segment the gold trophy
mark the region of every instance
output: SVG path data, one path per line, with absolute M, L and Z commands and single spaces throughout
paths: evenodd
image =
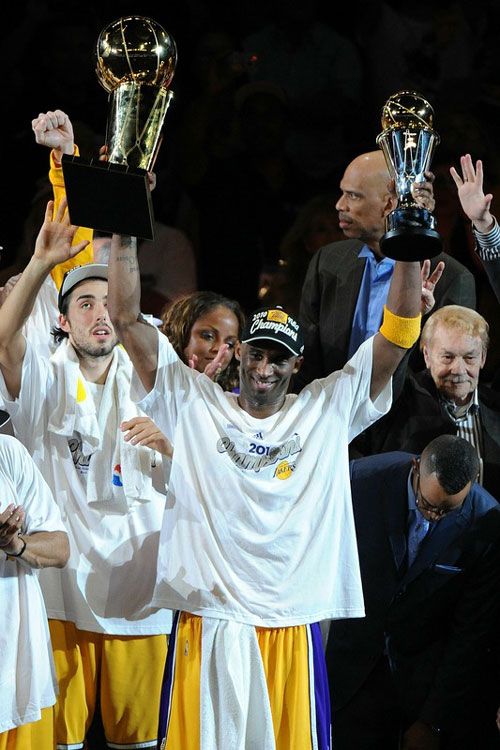
M 64 156 L 62 162 L 70 217 L 73 224 L 110 232 L 150 239 L 154 239 L 152 203 L 147 174 L 152 169 L 159 149 L 164 118 L 174 93 L 169 89 L 175 70 L 177 55 L 175 42 L 160 24 L 148 17 L 128 16 L 117 20 L 105 27 L 98 37 L 96 73 L 99 81 L 109 95 L 109 108 L 106 132 L 106 162 L 98 159 L 87 161 L 77 156 Z
M 440 140 L 439 136 L 433 129 L 434 110 L 428 101 L 419 93 L 411 91 L 402 91 L 391 96 L 383 107 L 381 123 L 383 129 L 377 138 L 377 143 L 384 153 L 388 169 L 395 183 L 398 205 L 386 218 L 386 231 L 380 242 L 381 253 L 390 258 L 406 261 L 419 261 L 433 257 L 442 251 L 442 240 L 436 229 L 436 220 L 430 211 L 417 204 L 412 193 L 413 186 L 425 181 L 424 173 L 429 170 L 434 150 Z

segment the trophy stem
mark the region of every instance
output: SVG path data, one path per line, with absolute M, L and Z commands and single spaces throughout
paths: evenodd
M 120 86 L 110 94 L 110 112 L 107 130 L 107 152 L 109 161 L 119 164 L 127 164 L 132 167 L 148 171 L 151 167 L 167 110 L 174 94 L 166 89 L 130 82 Z

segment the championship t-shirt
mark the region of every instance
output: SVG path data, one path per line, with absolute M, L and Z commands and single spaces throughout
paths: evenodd
M 55 703 L 56 680 L 54 671 L 46 611 L 38 578 L 38 571 L 30 567 L 20 558 L 10 558 L 0 551 L 0 734 L 22 724 L 38 721 L 41 709 Z M 11 502 L 22 506 L 26 513 L 22 531 L 27 534 L 43 531 L 48 532 L 65 530 L 60 514 L 49 489 L 25 448 L 13 437 L 0 435 L 0 512 L 4 511 Z
M 147 396 L 134 376 L 134 398 L 144 397 L 139 406 L 154 419 L 175 446 L 161 537 L 154 605 L 266 627 L 292 625 L 332 618 L 361 617 L 364 611 L 351 499 L 348 464 L 348 442 L 390 408 L 392 390 L 389 383 L 374 404 L 369 397 L 372 362 L 372 338 L 365 342 L 342 370 L 312 383 L 298 395 L 288 395 L 281 410 L 267 419 L 256 419 L 240 408 L 235 394 L 225 392 L 216 384 L 182 364 L 166 338 L 158 332 L 158 368 L 155 386 Z

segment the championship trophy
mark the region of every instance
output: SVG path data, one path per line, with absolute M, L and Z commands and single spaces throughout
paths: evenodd
M 99 82 L 109 94 L 109 107 L 105 143 L 106 160 L 97 159 L 88 161 L 76 156 L 63 155 L 62 163 L 70 217 L 72 224 L 108 232 L 153 239 L 153 209 L 147 174 L 152 168 L 161 142 L 161 132 L 167 109 L 173 96 L 169 88 L 174 75 L 177 55 L 175 42 L 158 22 L 146 17 L 130 16 L 116 20 L 103 29 L 98 38 L 96 71 Z
M 442 251 L 442 241 L 436 229 L 436 221 L 431 212 L 417 203 L 412 194 L 412 186 L 425 181 L 424 173 L 429 169 L 434 150 L 440 139 L 438 134 L 433 130 L 433 108 L 420 94 L 410 91 L 403 91 L 391 96 L 383 106 L 381 122 L 383 130 L 377 138 L 377 144 L 383 151 L 389 172 L 395 183 L 398 205 L 386 218 L 386 231 L 380 241 L 381 252 L 389 258 L 406 261 L 419 261 L 433 257 Z

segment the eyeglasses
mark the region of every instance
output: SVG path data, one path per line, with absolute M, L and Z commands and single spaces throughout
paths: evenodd
M 418 470 L 414 469 L 417 474 L 416 503 L 418 509 L 433 515 L 438 518 L 442 518 L 444 516 L 457 509 L 460 506 L 437 506 L 429 502 L 423 495 L 420 489 L 420 474 Z

